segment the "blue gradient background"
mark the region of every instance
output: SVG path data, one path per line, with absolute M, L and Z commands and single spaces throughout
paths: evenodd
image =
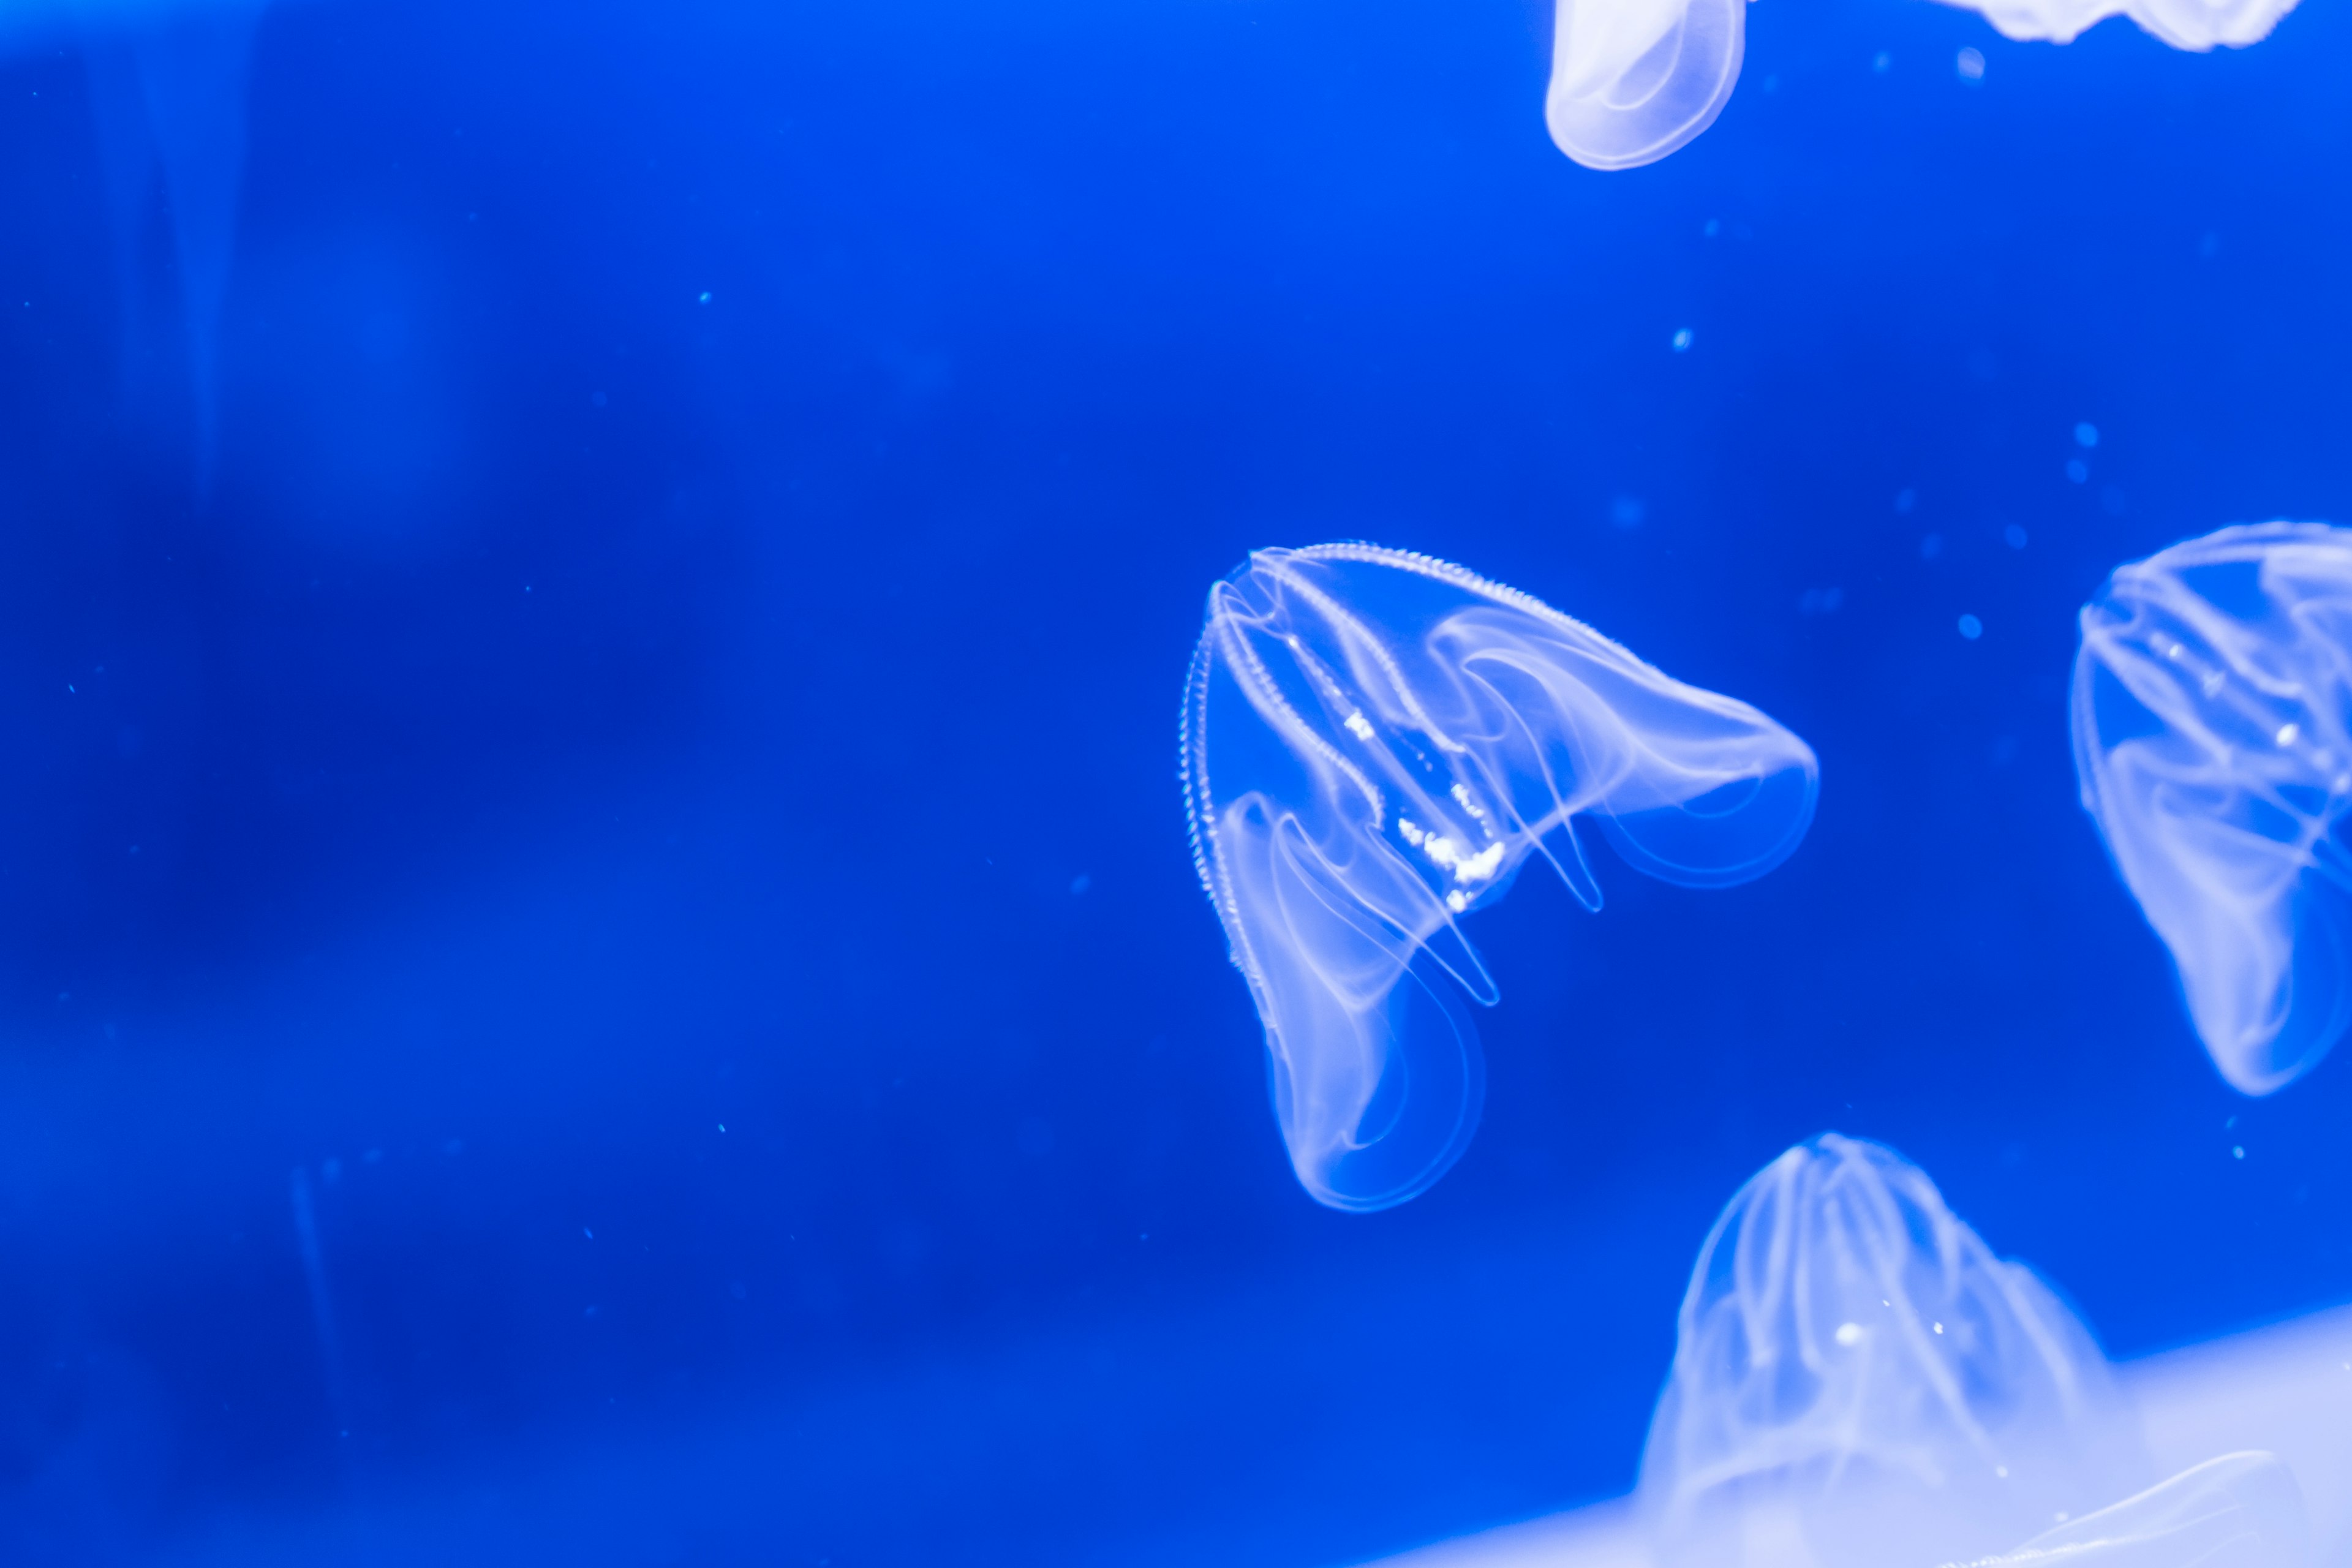
M 1762 0 L 1741 87 L 1715 129 L 1655 169 L 1602 177 L 1568 163 L 1542 130 L 1549 17 L 1525 0 L 1190 0 L 614 5 L 287 0 L 261 24 L 238 250 L 224 326 L 218 482 L 200 503 L 163 255 L 145 336 L 123 331 L 79 53 L 27 34 L 0 70 L 0 1555 L 12 1563 L 1339 1564 L 1628 1486 L 1690 1256 L 1735 1184 L 1789 1142 L 1830 1126 L 1904 1149 L 1997 1247 L 2034 1261 L 2129 1355 L 2352 1298 L 2352 1064 L 2254 1103 L 2224 1089 L 2179 1016 L 2167 967 L 2076 806 L 2061 695 L 2077 606 L 2113 563 L 2231 520 L 2347 517 L 2347 13 L 2312 0 L 2258 48 L 2187 58 L 2112 22 L 2069 48 L 2008 45 L 1971 15 L 1905 0 Z M 1266 1106 L 1257 1026 L 1189 865 L 1175 773 L 1176 707 L 1204 589 L 1254 546 L 1344 537 L 1434 552 L 1539 595 L 1684 679 L 1751 700 L 1809 738 L 1823 763 L 1818 825 L 1769 879 L 1714 895 L 1651 884 L 1600 851 L 1601 916 L 1534 877 L 1474 923 L 1505 996 L 1485 1016 L 1492 1100 L 1468 1157 L 1423 1200 L 1373 1217 L 1319 1211 L 1294 1185 Z M 2085 484 L 2065 477 L 2077 420 L 2102 431 Z M 319 1285 L 306 1278 L 296 1186 L 310 1195 Z

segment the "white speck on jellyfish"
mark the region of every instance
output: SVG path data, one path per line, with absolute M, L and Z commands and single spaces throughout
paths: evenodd
M 1671 346 L 1675 353 L 1682 353 L 1689 350 L 1695 340 L 1693 330 L 1686 327 L 1676 330 L 1671 338 Z
M 1375 732 L 1360 710 L 1349 712 L 1345 721 L 1346 728 L 1362 741 L 1370 742 L 1375 739 Z
M 1931 1324 L 1934 1334 L 1942 1335 L 1945 1331 L 1944 1325 L 1938 1321 Z
M 1958 53 L 1956 63 L 1957 73 L 1962 80 L 1972 83 L 1980 81 L 1984 76 L 1986 61 L 1981 52 L 1973 47 L 1962 47 Z
M 1851 1348 L 1861 1342 L 1864 1332 L 1858 1323 L 1848 1321 L 1840 1324 L 1834 1333 L 1835 1342 L 1842 1347 Z
M 1183 729 L 1186 793 L 1198 869 L 1258 1008 L 1270 1058 L 1274 1109 L 1300 1182 L 1318 1201 L 1346 1210 L 1382 1209 L 1408 1200 L 1441 1176 L 1465 1147 L 1483 1101 L 1484 1067 L 1463 993 L 1491 1006 L 1500 993 L 1458 921 L 1540 855 L 1589 910 L 1602 901 L 1573 822 L 1585 817 L 1638 870 L 1685 887 L 1726 887 L 1761 876 L 1794 850 L 1811 822 L 1818 764 L 1801 741 L 1746 703 L 1677 683 L 1606 637 L 1522 593 L 1428 557 L 1360 543 L 1262 550 L 1213 592 L 1189 681 Z M 1375 732 L 1365 742 L 1346 721 L 1354 712 Z
M 2299 725 L 2291 721 L 2281 726 L 2275 733 L 2275 743 L 2282 748 L 2291 746 L 2300 734 Z

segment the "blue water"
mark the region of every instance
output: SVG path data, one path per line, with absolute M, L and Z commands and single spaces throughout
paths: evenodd
M 215 384 L 201 382 L 161 188 L 112 226 L 82 42 L 26 22 L 0 69 L 0 1557 L 12 1563 L 1339 1564 L 1628 1487 L 1692 1256 L 1724 1198 L 1784 1146 L 1830 1127 L 1902 1149 L 1994 1247 L 2041 1267 L 2120 1356 L 2352 1299 L 2352 1064 L 2252 1101 L 2225 1088 L 2185 1020 L 2166 961 L 2077 805 L 2063 697 L 2077 607 L 2115 564 L 2233 520 L 2352 518 L 2341 74 L 2352 15 L 2314 0 L 2252 50 L 2185 57 L 2113 22 L 2068 48 L 2007 44 L 1972 15 L 1906 0 L 1763 0 L 1739 91 L 1713 130 L 1654 169 L 1596 175 L 1546 141 L 1544 8 L 1325 0 L 644 5 L 283 0 L 259 20 Z M 1751 886 L 1693 895 L 1596 854 L 1602 914 L 1535 876 L 1470 922 L 1507 1001 L 1480 1016 L 1491 1088 L 1483 1129 L 1451 1175 L 1391 1213 L 1329 1213 L 1297 1188 L 1267 1105 L 1259 1026 L 1188 857 L 1175 722 L 1206 587 L 1255 548 L 1344 537 L 1433 552 L 1539 595 L 1687 681 L 1755 702 L 1819 753 L 1819 819 L 1792 859 Z

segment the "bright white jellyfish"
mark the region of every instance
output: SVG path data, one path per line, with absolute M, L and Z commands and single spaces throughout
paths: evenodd
M 2148 33 L 2177 48 L 2203 53 L 2220 45 L 2244 47 L 2263 40 L 2294 5 L 2296 0 L 1946 0 L 1948 4 L 1979 11 L 2000 32 L 2015 40 L 2067 43 L 2101 20 L 2113 16 L 2126 16 Z
M 1547 122 L 1557 146 L 1578 163 L 1601 170 L 1628 169 L 1658 161 L 1688 142 L 1710 125 L 1733 92 L 1743 56 L 1745 0 L 1559 0 L 1556 12 L 1553 69 L 1546 103 Z
M 1213 591 L 1188 684 L 1183 745 L 1187 799 L 1199 868 L 1265 1027 L 1274 1106 L 1298 1178 L 1316 1198 L 1338 1209 L 1373 1210 L 1406 1201 L 1436 1180 L 1465 1147 L 1483 1100 L 1483 1070 L 1475 1032 L 1453 987 L 1491 1005 L 1497 989 L 1459 927 L 1465 913 L 1501 896 L 1528 856 L 1540 853 L 1589 909 L 1602 901 L 1570 820 L 1589 813 L 1630 862 L 1657 878 L 1698 888 L 1731 885 L 1764 874 L 1792 851 L 1811 821 L 1817 766 L 1804 742 L 1747 704 L 1676 682 L 1580 623 L 1521 593 L 1427 557 L 1358 543 L 1261 551 Z
M 2300 1489 L 2285 1466 L 2266 1452 L 2240 1452 L 2208 1460 L 2147 1491 L 2045 1531 L 2007 1553 L 1953 1568 L 2305 1568 L 2310 1560 L 2309 1531 Z
M 2069 1309 L 2026 1266 L 2000 1258 L 1948 1208 L 1927 1175 L 1885 1147 L 1828 1132 L 1783 1154 L 1740 1188 L 1705 1241 L 1681 1309 L 1676 1355 L 1643 1454 L 1639 1492 L 1656 1531 L 1661 1563 L 1709 1568 L 1930 1568 L 2010 1549 L 2062 1519 L 2088 1513 L 2144 1487 L 2154 1477 L 2100 1352 Z
M 2352 1024 L 2352 872 L 2335 834 L 2352 797 L 2352 532 L 2318 524 L 2272 523 L 2228 528 L 2117 569 L 2081 616 L 2082 643 L 2074 671 L 2072 725 L 2081 791 L 2123 880 L 2171 953 L 2192 1022 L 2225 1079 L 2249 1095 L 2274 1090 L 2316 1062 Z

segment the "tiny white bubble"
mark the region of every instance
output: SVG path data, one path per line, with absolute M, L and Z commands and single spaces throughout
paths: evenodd
M 1686 327 L 1678 329 L 1672 336 L 1671 344 L 1673 351 L 1678 353 L 1687 352 L 1693 344 L 1695 336 L 1693 330 Z

